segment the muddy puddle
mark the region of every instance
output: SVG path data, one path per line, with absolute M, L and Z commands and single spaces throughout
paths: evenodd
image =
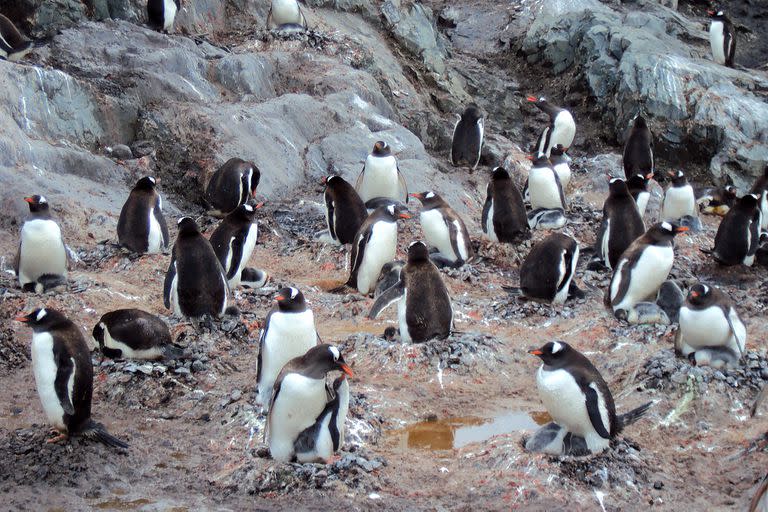
M 188 512 L 189 508 L 182 506 L 174 506 L 173 504 L 163 500 L 158 501 L 145 498 L 130 499 L 125 497 L 122 493 L 116 492 L 112 498 L 96 500 L 90 504 L 93 510 L 120 511 L 139 511 L 148 512 L 152 511 L 175 512 Z

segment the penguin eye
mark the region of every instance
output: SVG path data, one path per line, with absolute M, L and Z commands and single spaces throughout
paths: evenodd
M 661 225 L 662 229 L 672 232 L 672 227 L 670 223 L 666 222 L 663 222 Z
M 338 361 L 340 354 L 337 348 L 332 346 L 330 346 L 329 349 L 333 357 L 334 361 Z
M 36 321 L 41 321 L 47 314 L 45 308 L 41 308 L 43 309 L 40 309 L 36 316 Z

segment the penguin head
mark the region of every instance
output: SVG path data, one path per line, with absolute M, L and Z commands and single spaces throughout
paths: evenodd
M 609 193 L 611 196 L 628 195 L 629 193 L 626 181 L 620 178 L 615 177 L 611 177 L 609 181 Z
M 24 201 L 28 203 L 30 212 L 35 213 L 40 212 L 44 212 L 49 210 L 49 204 L 44 196 L 40 195 L 32 195 L 34 196 L 25 197 Z
M 432 191 L 425 191 L 427 192 L 416 193 L 412 193 L 408 196 L 421 200 L 422 204 L 426 206 L 436 204 L 442 202 L 441 196 Z
M 394 220 L 401 219 L 410 219 L 411 216 L 406 207 L 400 203 L 396 203 L 381 207 L 386 217 L 389 217 Z
M 725 16 L 724 10 L 718 9 L 716 10 L 708 10 L 707 12 L 712 19 L 719 20 L 723 19 Z
M 672 240 L 676 234 L 685 232 L 689 230 L 689 228 L 685 226 L 681 226 L 673 223 L 664 221 L 656 224 L 649 228 L 648 233 L 655 239 L 660 241 L 667 240 Z
M 546 167 L 550 167 L 551 163 L 548 157 L 543 153 L 539 153 L 533 157 L 533 155 L 528 157 L 532 162 L 532 167 L 538 167 L 536 168 Z
M 144 190 L 154 190 L 156 186 L 156 179 L 151 176 L 147 176 L 140 178 L 133 189 Z
M 247 221 L 252 222 L 255 216 L 256 208 L 252 204 L 244 203 L 228 214 L 228 217 L 231 217 L 235 219 L 239 219 Z
M 65 316 L 59 311 L 47 308 L 39 308 L 25 315 L 16 316 L 15 320 L 27 324 L 36 332 L 41 332 L 46 331 L 63 321 L 67 320 Z
M 555 367 L 562 367 L 568 360 L 569 356 L 573 350 L 570 345 L 562 341 L 553 341 L 548 343 L 537 349 L 529 350 L 528 353 L 539 357 L 546 366 Z
M 306 310 L 306 304 L 305 299 L 301 291 L 294 287 L 285 287 L 280 289 L 275 297 L 279 310 L 284 312 L 297 311 L 302 311 Z
M 547 101 L 545 97 L 542 96 L 540 97 L 530 95 L 526 97 L 527 102 L 538 103 L 544 103 Z
M 732 185 L 729 185 L 724 188 L 724 196 L 729 199 L 734 199 L 737 197 L 737 193 L 738 191 L 736 187 Z
M 698 283 L 693 285 L 689 291 L 688 296 L 688 300 L 691 304 L 696 305 L 700 305 L 705 303 L 709 298 L 711 294 L 711 288 L 703 283 Z
M 552 148 L 550 154 L 554 156 L 563 156 L 565 152 L 565 149 L 562 144 L 558 144 Z
M 97 342 L 99 346 L 103 349 L 104 343 L 104 334 L 106 327 L 103 322 L 98 322 L 94 327 L 92 331 L 92 335 L 93 339 Z
M 649 173 L 647 176 L 642 174 L 636 174 L 629 177 L 626 183 L 628 188 L 631 188 L 643 190 L 647 190 L 647 186 L 651 177 L 652 177 L 652 173 Z
M 429 252 L 427 247 L 425 243 L 421 241 L 414 241 L 409 245 L 408 250 L 408 261 L 410 262 L 429 261 Z
M 686 175 L 683 171 L 678 170 L 677 172 L 669 171 L 668 174 L 672 180 L 672 186 L 676 187 L 680 187 L 684 186 L 688 183 Z
M 643 111 L 641 111 L 634 117 L 633 122 L 633 129 L 643 129 L 647 128 L 647 124 L 645 118 L 641 115 Z
M 740 207 L 746 210 L 759 208 L 759 203 L 760 195 L 752 193 L 753 194 L 747 194 L 743 196 L 739 199 L 738 203 Z
M 383 141 L 377 141 L 374 145 L 372 152 L 373 155 L 380 157 L 389 156 L 391 153 L 391 149 L 387 142 Z
M 479 107 L 475 103 L 471 103 L 467 105 L 462 116 L 463 119 L 470 122 L 475 122 L 483 118 L 483 114 Z
M 194 220 L 190 217 L 183 217 L 178 220 L 178 227 L 179 235 L 190 235 L 199 234 L 199 230 L 198 226 Z
M 305 363 L 308 365 L 309 375 L 316 377 L 323 376 L 331 371 L 341 371 L 349 377 L 353 377 L 355 372 L 348 366 L 338 348 L 329 344 L 324 343 L 315 346 L 308 350 L 303 357 Z
M 329 188 L 333 188 L 339 184 L 344 181 L 342 177 L 338 175 L 329 175 L 323 178 L 323 184 Z
M 510 179 L 509 173 L 505 168 L 501 166 L 497 166 L 497 167 L 493 169 L 491 179 L 495 181 L 498 180 Z

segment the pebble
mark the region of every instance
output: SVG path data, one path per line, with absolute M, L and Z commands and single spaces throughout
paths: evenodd
M 241 390 L 237 389 L 231 393 L 230 398 L 232 402 L 238 401 L 242 396 L 242 394 Z
M 179 367 L 174 370 L 174 373 L 182 375 L 189 375 L 192 373 L 191 372 L 188 368 L 184 367 Z
M 206 366 L 203 362 L 199 360 L 195 360 L 192 364 L 190 369 L 194 372 L 200 372 L 205 370 Z

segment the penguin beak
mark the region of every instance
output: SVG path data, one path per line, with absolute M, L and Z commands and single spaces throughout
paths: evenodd
M 530 161 L 533 161 L 534 159 L 533 155 L 527 155 L 526 158 L 527 159 Z
M 673 177 L 677 176 L 675 175 L 677 174 L 673 171 L 667 171 L 668 176 Z
M 321 183 L 323 185 L 327 185 L 327 183 L 328 177 L 326 176 L 322 178 Z
M 424 194 L 422 193 L 410 193 L 409 196 L 420 200 L 424 198 Z
M 699 293 L 695 291 L 691 291 L 690 293 L 691 297 L 696 298 L 698 298 L 700 294 Z
M 689 231 L 690 228 L 686 226 L 678 226 L 674 228 L 674 232 L 677 233 L 683 233 Z
M 13 319 L 22 323 L 27 323 L 31 322 L 31 316 L 29 315 L 20 315 L 16 317 Z
M 354 373 L 352 369 L 345 363 L 339 363 L 338 365 L 342 372 L 351 378 L 354 377 Z
M 543 355 L 543 351 L 540 349 L 532 349 L 534 350 L 529 350 L 528 353 L 532 355 L 539 356 Z
M 25 196 L 24 201 L 31 204 L 35 202 L 34 198 L 30 196 L 31 197 L 26 197 Z
M 411 215 L 407 213 L 399 213 L 398 216 L 399 218 L 406 219 L 410 219 L 411 217 Z
M 281 302 L 279 301 L 284 301 L 286 299 L 285 296 L 281 295 L 277 295 L 275 298 L 276 301 Z
M 533 96 L 528 96 L 526 97 L 527 101 L 532 102 L 537 102 L 538 100 L 538 98 Z
M 707 10 L 707 14 L 711 16 L 712 16 L 716 13 L 715 12 L 711 10 Z
M 653 178 L 654 173 L 650 172 L 652 173 L 647 174 L 645 177 L 646 180 L 651 180 L 649 179 Z

